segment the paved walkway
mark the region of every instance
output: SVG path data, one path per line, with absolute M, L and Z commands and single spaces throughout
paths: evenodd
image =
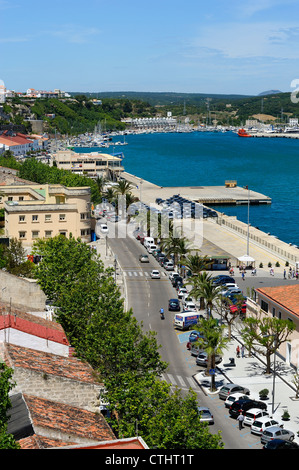
M 242 338 L 236 329 L 233 329 L 233 339 L 229 343 L 228 347 L 223 356 L 223 362 L 217 367 L 216 380 L 217 391 L 223 385 L 230 382 L 246 386 L 250 391 L 250 396 L 259 400 L 259 391 L 265 388 L 269 389 L 269 397 L 266 401 L 270 415 L 279 422 L 283 424 L 285 429 L 292 430 L 295 434 L 295 440 L 299 445 L 299 438 L 296 433 L 299 431 L 299 398 L 295 399 L 295 387 L 293 383 L 294 374 L 294 370 L 276 356 L 275 375 L 275 382 L 272 375 L 265 375 L 265 358 L 261 356 L 255 355 L 249 356 L 245 349 L 245 357 L 236 358 L 236 352 L 237 344 L 241 349 L 242 342 Z M 195 376 L 195 380 L 201 385 L 207 394 L 212 393 L 210 390 L 210 380 L 201 373 Z M 290 420 L 286 421 L 282 421 L 281 416 L 286 409 L 290 415 Z M 236 364 L 231 366 L 230 358 L 234 358 Z M 273 382 L 274 384 L 274 406 L 273 403 Z M 272 361 L 271 366 L 274 366 Z

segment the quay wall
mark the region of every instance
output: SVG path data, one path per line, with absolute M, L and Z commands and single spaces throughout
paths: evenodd
M 250 243 L 261 248 L 265 251 L 274 255 L 280 260 L 284 261 L 288 261 L 290 265 L 295 265 L 296 261 L 299 262 L 299 249 L 284 242 L 275 237 L 249 225 L 249 237 Z M 232 232 L 242 238 L 247 240 L 248 234 L 248 226 L 246 223 L 239 221 L 235 216 L 228 216 L 222 213 L 218 212 L 218 218 L 214 219 L 216 225 L 224 226 L 227 230 Z

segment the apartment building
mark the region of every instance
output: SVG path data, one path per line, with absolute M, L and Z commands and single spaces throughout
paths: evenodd
M 56 152 L 53 156 L 58 168 L 68 170 L 74 173 L 87 176 L 95 179 L 99 177 L 103 177 L 116 180 L 124 170 L 122 163 L 122 158 L 113 155 L 95 152 L 85 153 L 77 153 L 72 150 L 62 150 Z
M 248 299 L 248 313 L 253 316 L 259 313 L 263 316 L 272 316 L 284 320 L 291 320 L 295 325 L 295 329 L 292 333 L 288 341 L 282 344 L 277 353 L 289 364 L 296 368 L 299 368 L 299 287 L 298 283 L 293 285 L 289 285 L 265 287 L 255 289 L 256 297 L 255 301 Z
M 69 237 L 71 233 L 73 237 L 78 238 L 80 237 L 83 242 L 91 242 L 91 216 L 90 187 L 76 187 L 68 188 L 58 184 L 53 185 L 49 184 L 40 185 L 36 184 L 24 184 L 22 185 L 6 185 L 1 186 L 0 207 L 4 207 L 5 211 L 5 236 L 11 238 L 15 238 L 22 241 L 23 247 L 30 247 L 37 238 L 50 238 L 60 234 Z

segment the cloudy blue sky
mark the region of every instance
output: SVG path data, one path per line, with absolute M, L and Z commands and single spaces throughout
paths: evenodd
M 0 0 L 0 78 L 10 90 L 23 91 L 29 88 L 51 90 L 58 88 L 68 91 L 135 91 L 256 94 L 269 89 L 292 91 L 291 81 L 299 78 L 299 2 L 295 0 L 253 0 L 246 2 L 231 0 L 151 0 L 147 2 L 139 0 L 53 0 L 46 2 L 34 0 Z

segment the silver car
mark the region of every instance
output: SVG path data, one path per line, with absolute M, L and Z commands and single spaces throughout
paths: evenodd
M 202 406 L 198 406 L 198 412 L 200 415 L 200 421 L 203 422 L 207 422 L 210 424 L 214 424 L 214 419 L 212 414 L 209 408 Z
M 196 358 L 196 364 L 202 366 L 207 366 L 208 360 L 208 355 L 205 351 L 201 350 L 198 354 Z M 217 364 L 221 363 L 222 359 L 222 357 L 221 356 L 216 354 L 215 357 L 215 364 Z
M 232 393 L 237 393 L 235 392 L 241 393 L 247 395 L 251 394 L 250 393 L 249 389 L 243 386 L 231 383 L 229 383 L 221 387 L 218 394 L 220 399 L 226 400 L 227 397 Z
M 265 429 L 261 435 L 261 443 L 264 444 L 274 439 L 279 439 L 289 441 L 293 441 L 295 436 L 293 432 L 282 428 L 279 426 L 270 426 Z

